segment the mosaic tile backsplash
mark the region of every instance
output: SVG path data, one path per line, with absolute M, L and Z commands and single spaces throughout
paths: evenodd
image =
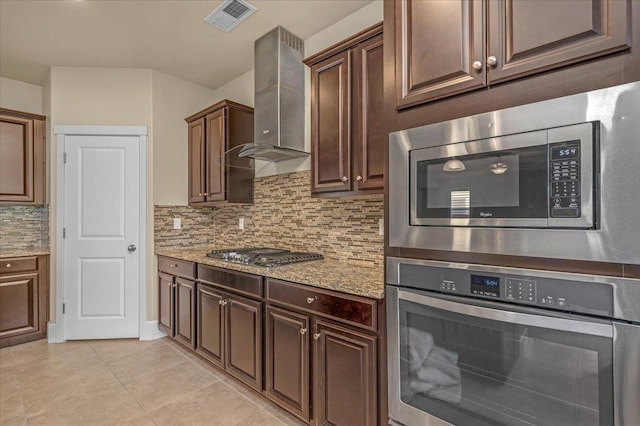
M 383 217 L 383 195 L 377 195 L 370 198 L 350 199 L 310 198 L 310 171 L 305 171 L 257 178 L 255 182 L 254 204 L 249 206 L 227 206 L 219 208 L 194 208 L 183 206 L 155 206 L 155 247 L 169 247 L 202 245 L 233 246 L 270 246 L 294 250 L 320 252 L 329 258 L 379 266 L 383 265 L 383 236 L 379 235 L 378 221 Z M 182 218 L 183 230 L 172 230 L 174 216 Z M 245 218 L 245 230 L 238 230 L 238 221 L 241 216 Z
M 49 211 L 48 206 L 0 206 L 0 253 L 24 250 L 41 249 L 49 249 Z

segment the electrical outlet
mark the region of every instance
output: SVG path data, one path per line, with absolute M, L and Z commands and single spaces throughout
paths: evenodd
M 178 230 L 182 228 L 181 219 L 182 218 L 173 218 L 173 228 L 174 230 Z
M 379 236 L 384 236 L 384 219 L 382 218 L 380 219 L 379 220 L 379 224 L 378 222 L 379 228 Z
M 244 217 L 240 217 L 239 219 L 238 226 L 239 230 L 243 230 L 245 227 L 245 219 Z

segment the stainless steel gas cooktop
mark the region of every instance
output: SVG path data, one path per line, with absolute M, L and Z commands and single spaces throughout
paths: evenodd
M 206 255 L 209 257 L 222 260 L 228 262 L 266 267 L 276 267 L 296 263 L 323 259 L 323 255 L 318 253 L 304 252 L 293 252 L 285 249 L 267 248 L 245 248 L 233 249 L 213 250 Z

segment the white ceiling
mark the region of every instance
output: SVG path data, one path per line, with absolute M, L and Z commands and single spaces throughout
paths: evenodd
M 247 0 L 259 10 L 229 33 L 225 33 L 204 22 L 204 18 L 221 4 L 220 0 L 0 0 L 0 76 L 41 86 L 50 66 L 152 68 L 214 89 L 253 68 L 253 41 L 279 24 L 304 40 L 366 5 L 372 0 Z

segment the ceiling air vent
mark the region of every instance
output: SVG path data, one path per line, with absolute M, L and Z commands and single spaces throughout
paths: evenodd
M 245 20 L 257 10 L 255 7 L 243 0 L 226 0 L 210 14 L 205 19 L 206 22 L 223 31 L 228 32 L 230 31 L 243 21 Z

